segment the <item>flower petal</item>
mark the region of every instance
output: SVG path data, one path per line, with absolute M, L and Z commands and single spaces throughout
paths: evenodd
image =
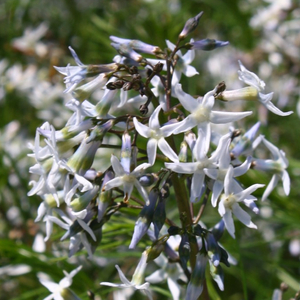
M 179 158 L 178 157 L 171 147 L 169 145 L 164 138 L 160 138 L 158 141 L 158 146 L 160 150 L 161 150 L 164 155 L 174 162 L 179 162 Z
M 149 138 L 151 133 L 151 129 L 145 125 L 141 123 L 138 121 L 137 120 L 135 116 L 133 119 L 133 120 L 135 128 L 141 136 L 146 137 L 144 138 Z
M 182 88 L 181 84 L 177 84 L 175 87 L 175 91 L 176 95 L 183 106 L 184 108 L 190 112 L 192 112 L 196 110 L 199 104 L 198 103 L 192 96 L 186 93 L 182 90 Z

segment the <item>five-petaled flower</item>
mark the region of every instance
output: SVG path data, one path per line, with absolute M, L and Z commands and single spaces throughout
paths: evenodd
M 221 195 L 221 197 L 218 208 L 219 213 L 222 217 L 224 221 L 226 228 L 232 237 L 235 238 L 235 229 L 233 220 L 232 213 L 245 225 L 250 228 L 257 228 L 257 226 L 252 222 L 249 214 L 240 207 L 239 203 L 242 202 L 250 196 L 257 189 L 264 186 L 263 184 L 255 184 L 251 186 L 244 190 L 232 180 L 233 176 L 233 168 L 234 167 L 230 166 L 225 178 L 224 183 L 224 191 L 225 193 Z M 251 199 L 254 200 L 254 198 Z

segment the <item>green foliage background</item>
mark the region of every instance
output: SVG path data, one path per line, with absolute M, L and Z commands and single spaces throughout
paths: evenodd
M 87 0 L 83 1 L 37 0 L 28 1 L 18 0 L 8 0 L 0 3 L 0 57 L 7 59 L 10 66 L 19 62 L 24 68 L 29 64 L 35 64 L 38 69 L 43 68 L 47 69 L 48 73 L 45 79 L 51 83 L 62 81 L 62 77 L 57 75 L 52 65 L 63 66 L 73 61 L 67 47 L 71 45 L 84 63 L 108 63 L 116 53 L 110 45 L 109 35 L 114 35 L 126 38 L 137 39 L 164 48 L 164 39 L 175 42 L 186 20 L 204 10 L 200 23 L 193 36 L 196 40 L 208 37 L 231 41 L 229 46 L 250 56 L 254 72 L 262 62 L 268 59 L 267 54 L 261 51 L 259 45 L 262 38 L 262 32 L 251 28 L 249 24 L 251 16 L 265 5 L 257 1 L 246 2 L 242 0 L 219 1 L 215 0 L 166 1 L 118 0 L 105 1 Z M 41 271 L 50 275 L 56 283 L 63 277 L 62 269 L 71 271 L 74 267 L 67 258 L 67 252 L 63 258 L 52 253 L 52 246 L 61 249 L 59 239 L 62 233 L 57 230 L 48 243 L 46 253 L 35 253 L 32 249 L 32 244 L 40 225 L 34 223 L 37 208 L 40 202 L 38 197 L 27 197 L 29 177 L 28 169 L 32 161 L 26 157 L 28 152 L 26 141 L 34 139 L 35 129 L 44 122 L 39 118 L 38 109 L 33 107 L 22 92 L 5 86 L 5 95 L 0 101 L 0 130 L 1 134 L 0 159 L 0 266 L 26 264 L 31 267 L 31 271 L 25 275 L 13 276 L 0 271 L 0 299 L 42 299 L 48 295 L 48 291 L 39 284 L 36 274 Z M 221 242 L 238 261 L 238 265 L 225 270 L 225 291 L 221 293 L 210 279 L 208 283 L 211 299 L 242 300 L 259 300 L 270 299 L 274 289 L 283 281 L 289 285 L 289 289 L 285 296 L 288 300 L 299 288 L 300 262 L 299 257 L 293 257 L 289 252 L 289 243 L 291 239 L 300 239 L 299 179 L 300 169 L 299 117 L 295 112 L 291 117 L 283 118 L 269 114 L 268 123 L 260 131 L 286 152 L 290 162 L 289 172 L 292 182 L 290 197 L 283 196 L 280 190 L 273 192 L 270 203 L 259 203 L 260 207 L 271 207 L 273 214 L 269 219 L 263 219 L 259 216 L 254 217 L 254 223 L 260 224 L 262 230 L 251 231 L 236 223 L 237 229 L 237 237 L 235 241 L 226 233 Z M 84 251 L 75 258 L 85 264 L 84 270 L 75 276 L 72 288 L 82 299 L 89 299 L 86 291 L 90 290 L 103 299 L 108 299 L 112 289 L 98 286 L 101 281 L 119 281 L 113 264 L 122 262 L 129 274 L 140 255 L 138 251 L 128 253 L 126 247 L 129 243 L 137 213 L 132 211 L 132 219 L 128 220 L 123 215 L 113 220 L 104 232 L 102 242 L 95 255 L 112 263 L 101 267 L 93 262 L 86 261 L 86 255 Z M 31 53 L 23 53 L 12 48 L 12 40 L 23 35 L 24 30 L 29 27 L 35 28 L 44 21 L 49 28 L 43 40 L 48 46 L 49 51 L 46 57 L 38 57 Z M 193 65 L 200 71 L 200 77 L 189 78 L 190 93 L 200 94 L 210 89 L 219 82 L 211 78 L 204 66 L 207 53 L 199 54 Z M 16 158 L 4 147 L 6 142 L 3 138 L 5 126 L 13 120 L 18 120 L 20 125 L 18 133 L 23 139 L 20 152 Z M 295 79 L 299 77 L 299 60 L 289 60 L 286 56 L 277 73 L 293 72 Z M 268 183 L 270 177 L 251 170 L 250 175 L 244 178 L 244 185 L 256 183 Z M 215 223 L 219 218 L 215 211 L 207 209 L 204 220 L 209 226 Z M 6 213 L 12 207 L 18 207 L 21 222 L 13 223 Z M 169 299 L 170 295 L 165 284 L 161 283 L 157 289 L 158 299 Z M 275 236 L 270 239 L 263 238 L 267 226 L 275 230 Z M 297 98 L 289 99 L 288 108 L 295 110 Z M 8 179 L 12 175 L 17 177 L 17 185 L 12 185 Z M 249 119 L 248 128 L 257 121 L 257 115 Z M 145 237 L 139 245 L 141 249 L 149 242 Z M 170 205 L 170 211 L 176 218 L 176 210 Z M 132 299 L 140 299 L 140 294 L 136 293 Z M 287 19 L 292 15 L 292 11 L 287 11 Z M 212 86 L 206 86 L 209 81 L 214 80 Z M 57 98 L 56 103 L 62 103 L 62 99 Z M 295 2 L 293 8 L 298 8 Z

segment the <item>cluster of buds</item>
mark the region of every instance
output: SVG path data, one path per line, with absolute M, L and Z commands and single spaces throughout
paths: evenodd
M 283 181 L 284 191 L 288 196 L 290 188 L 289 176 L 286 170 L 288 163 L 283 152 L 258 133 L 260 123 L 256 124 L 244 134 L 234 128 L 233 123 L 251 115 L 253 111 L 233 112 L 215 110 L 215 101 L 249 100 L 258 102 L 277 115 L 284 116 L 293 112 L 282 112 L 272 102 L 273 93 L 263 94 L 264 82 L 255 74 L 247 70 L 240 61 L 239 79 L 250 86 L 240 90 L 227 91 L 225 83 L 214 84 L 206 94 L 197 98 L 185 92 L 180 82 L 182 74 L 189 77 L 199 74 L 191 64 L 197 50 L 211 50 L 228 45 L 228 42 L 206 39 L 184 43 L 184 39 L 197 27 L 202 13 L 187 21 L 175 44 L 167 41 L 167 50 L 135 40 L 130 40 L 112 36 L 112 45 L 119 53 L 109 65 L 84 65 L 70 46 L 71 52 L 78 66 L 56 67 L 65 77 L 66 91 L 73 98 L 66 104 L 74 113 L 63 129 L 57 131 L 47 122 L 37 129 L 35 143 L 31 147 L 35 164 L 29 171 L 39 178 L 30 182 L 33 186 L 28 195 L 38 194 L 42 199 L 36 220 L 46 222 L 46 241 L 50 238 L 54 223 L 66 231 L 61 240 L 70 239 L 69 250 L 70 257 L 85 247 L 90 258 L 101 243 L 103 225 L 114 221 L 112 216 L 125 215 L 131 209 L 138 209 L 140 212 L 133 229 L 129 250 L 139 247 L 141 239 L 148 240 L 149 247 L 142 252 L 142 256 L 131 281 L 127 280 L 120 267 L 116 265 L 122 284 L 102 282 L 102 285 L 141 291 L 152 300 L 151 284 L 166 279 L 174 300 L 178 300 L 182 291 L 182 286 L 186 286 L 185 299 L 196 300 L 202 292 L 205 280 L 206 266 L 210 266 L 210 273 L 220 289 L 224 290 L 224 278 L 220 262 L 227 266 L 234 262 L 219 242 L 225 229 L 235 239 L 235 217 L 248 228 L 256 228 L 247 209 L 258 215 L 259 209 L 255 203 L 257 198 L 251 194 L 265 185 L 260 183 L 244 188 L 238 179 L 251 168 L 272 174 L 272 179 L 263 193 L 262 200 L 268 198 L 280 179 Z M 220 216 L 220 221 L 209 231 L 201 219 L 209 200 Z M 158 264 L 160 277 L 153 274 L 144 279 L 147 267 L 153 261 Z M 166 208 L 166 202 L 178 207 L 178 220 L 170 217 Z M 102 97 L 94 104 L 87 99 L 97 89 L 103 90 Z M 260 158 L 257 149 L 260 145 L 269 150 L 272 158 Z M 222 124 L 229 130 L 220 132 L 214 124 Z M 202 204 L 199 212 L 195 212 L 199 200 Z M 178 279 L 182 279 L 183 284 L 178 284 Z M 107 159 L 107 149 L 111 155 Z M 187 51 L 183 56 L 181 50 Z M 127 111 L 129 103 L 131 110 Z

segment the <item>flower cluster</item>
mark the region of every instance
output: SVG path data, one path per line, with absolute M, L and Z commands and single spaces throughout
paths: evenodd
M 66 231 L 61 240 L 70 239 L 69 252 L 70 257 L 85 247 L 91 259 L 101 242 L 102 232 L 107 224 L 113 220 L 112 216 L 126 215 L 129 209 L 139 209 L 140 213 L 132 230 L 130 249 L 136 248 L 143 237 L 149 235 L 149 246 L 144 252 L 130 282 L 125 276 L 120 267 L 116 265 L 122 283 L 101 282 L 101 285 L 142 291 L 148 298 L 152 299 L 151 283 L 166 279 L 173 299 L 179 299 L 182 289 L 177 280 L 181 278 L 186 288 L 185 299 L 197 299 L 203 290 L 206 266 L 210 265 L 210 273 L 220 289 L 224 289 L 223 272 L 220 263 L 230 266 L 231 259 L 219 241 L 225 229 L 235 239 L 235 224 L 234 217 L 249 228 L 256 228 L 248 211 L 258 214 L 260 210 L 255 203 L 257 197 L 252 194 L 265 185 L 257 183 L 245 188 L 239 181 L 239 177 L 247 173 L 250 168 L 271 173 L 272 178 L 262 196 L 262 200 L 267 199 L 281 178 L 285 194 L 289 195 L 290 181 L 286 170 L 288 163 L 285 154 L 263 136 L 257 134 L 260 124 L 256 124 L 244 134 L 234 128 L 234 123 L 251 115 L 253 111 L 235 112 L 217 110 L 216 101 L 251 100 L 262 104 L 273 113 L 283 116 L 293 113 L 280 111 L 272 102 L 273 93 L 263 94 L 264 82 L 255 74 L 249 71 L 239 62 L 238 78 L 250 86 L 240 90 L 227 91 L 224 83 L 215 84 L 202 96 L 196 97 L 185 92 L 180 81 L 183 74 L 188 77 L 198 75 L 196 69 L 191 66 L 196 50 L 211 50 L 228 45 L 228 42 L 207 39 L 185 43 L 183 41 L 197 26 L 202 13 L 187 21 L 175 45 L 167 40 L 167 50 L 135 40 L 130 40 L 112 36 L 112 45 L 119 53 L 109 65 L 86 65 L 81 62 L 74 50 L 69 48 L 78 66 L 55 67 L 65 78 L 66 92 L 72 98 L 67 105 L 74 112 L 62 130 L 56 130 L 50 123 L 44 123 L 36 132 L 35 142 L 31 149 L 35 164 L 29 170 L 35 176 L 29 196 L 36 194 L 42 199 L 36 220 L 46 223 L 46 240 L 50 239 L 54 223 Z M 203 207 L 211 204 L 220 217 L 220 222 L 209 231 L 202 221 Z M 177 206 L 179 219 L 171 219 L 166 208 L 166 202 Z M 154 261 L 158 264 L 159 270 L 144 280 L 147 266 Z M 95 104 L 89 101 L 90 95 L 97 89 L 103 90 L 102 97 Z M 269 150 L 272 158 L 260 158 L 257 149 L 262 146 Z M 61 283 L 54 290 L 42 281 L 55 295 L 70 285 L 71 279 L 67 285 Z M 225 133 L 217 130 L 215 124 L 231 125 Z M 202 208 L 197 215 L 195 210 L 198 201 L 202 201 Z M 131 112 L 126 112 L 127 103 L 134 107 Z M 172 239 L 177 239 L 177 246 L 171 243 Z M 164 233 L 165 225 L 170 226 Z M 107 149 L 111 157 L 106 157 Z

